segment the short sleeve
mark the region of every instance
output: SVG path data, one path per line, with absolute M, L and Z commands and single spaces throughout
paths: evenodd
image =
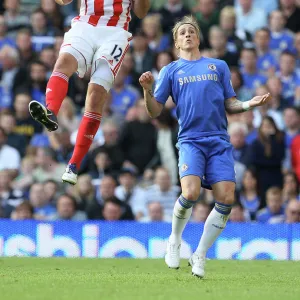
M 171 93 L 171 84 L 169 78 L 168 69 L 167 67 L 163 67 L 160 71 L 156 84 L 154 92 L 154 97 L 159 103 L 164 104 L 165 104 L 167 100 Z
M 225 100 L 236 96 L 236 94 L 233 88 L 231 80 L 231 74 L 227 64 L 224 61 L 224 67 L 223 78 L 222 82 L 224 91 L 224 96 Z

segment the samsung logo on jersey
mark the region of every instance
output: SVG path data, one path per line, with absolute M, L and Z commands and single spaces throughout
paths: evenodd
M 179 84 L 182 85 L 188 83 L 203 81 L 208 80 L 214 81 L 218 81 L 218 75 L 216 74 L 203 74 L 201 75 L 191 76 L 187 76 L 178 78 Z

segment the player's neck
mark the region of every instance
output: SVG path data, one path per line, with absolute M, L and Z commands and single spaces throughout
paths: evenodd
M 201 54 L 199 50 L 198 49 L 195 51 L 189 51 L 191 52 L 184 51 L 180 51 L 180 58 L 191 61 L 195 60 L 199 60 L 201 58 Z

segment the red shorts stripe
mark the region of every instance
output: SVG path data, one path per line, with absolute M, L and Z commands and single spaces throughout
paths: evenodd
M 116 26 L 120 18 L 121 13 L 122 15 L 123 9 L 122 4 L 122 0 L 114 0 L 113 5 L 114 14 L 113 15 L 110 19 L 107 24 L 107 26 Z

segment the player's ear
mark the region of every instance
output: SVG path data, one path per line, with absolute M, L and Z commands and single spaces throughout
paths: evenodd
M 179 49 L 179 47 L 176 41 L 175 44 L 175 48 L 178 49 Z

